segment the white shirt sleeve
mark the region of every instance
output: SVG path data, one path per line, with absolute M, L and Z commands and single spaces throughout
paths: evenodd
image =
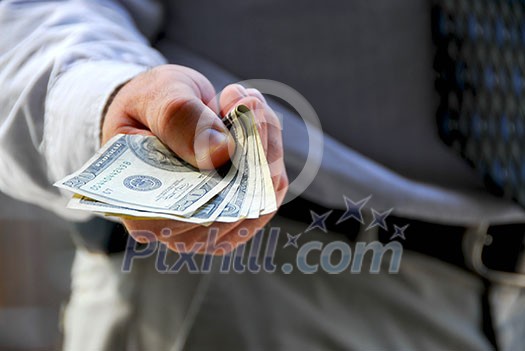
M 151 47 L 124 7 L 117 2 L 97 0 L 45 1 L 15 1 L 5 0 L 0 2 L 0 154 L 0 190 L 18 199 L 45 207 L 69 218 L 81 218 L 85 215 L 64 209 L 69 196 L 62 193 L 52 186 L 55 181 L 79 168 L 99 148 L 101 116 L 107 100 L 116 88 L 144 70 L 165 63 L 165 59 Z M 146 16 L 142 21 L 155 20 Z M 148 1 L 143 1 L 143 5 L 147 7 Z

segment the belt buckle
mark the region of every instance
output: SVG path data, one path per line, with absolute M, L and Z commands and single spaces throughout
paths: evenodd
M 488 233 L 489 225 L 488 223 L 482 223 L 476 227 L 471 227 L 467 228 L 464 237 L 463 235 L 462 249 L 465 259 L 466 265 L 473 271 L 490 282 L 505 285 L 515 286 L 525 288 L 525 273 L 518 273 L 508 272 L 491 269 L 484 264 L 483 259 L 483 251 L 485 247 L 490 241 L 491 237 Z

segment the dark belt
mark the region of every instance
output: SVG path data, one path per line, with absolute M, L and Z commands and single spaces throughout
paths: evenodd
M 92 252 L 110 254 L 123 252 L 125 251 L 128 240 L 133 240 L 130 244 L 134 244 L 134 239 L 128 235 L 127 231 L 122 224 L 110 221 L 103 218 L 96 217 L 86 222 L 78 223 L 74 223 L 74 229 L 72 233 L 75 244 Z
M 461 226 L 444 225 L 393 216 L 389 216 L 386 220 L 387 227 L 392 228 L 394 224 L 400 227 L 408 225 L 405 234 L 406 240 L 394 238 L 403 244 L 404 249 L 413 251 L 433 257 L 461 268 L 469 270 L 464 257 L 462 246 L 466 228 Z M 497 225 L 489 227 L 488 233 L 491 237 L 491 243 L 484 248 L 482 255 L 482 259 L 486 266 L 491 270 L 513 272 L 524 248 L 525 224 L 510 224 L 506 225 Z M 77 243 L 91 251 L 101 252 L 109 254 L 123 252 L 126 247 L 129 236 L 123 225 L 100 218 L 96 218 L 84 223 L 75 224 L 76 232 L 74 236 Z M 332 211 L 331 215 L 326 221 L 326 226 L 328 230 L 344 235 L 349 241 L 355 241 L 360 230 L 360 223 L 352 219 L 336 224 L 337 220 L 344 214 L 343 210 L 330 209 L 302 198 L 298 198 L 280 208 L 278 214 L 283 217 L 308 224 L 312 221 L 310 210 L 320 214 Z M 390 241 L 393 232 L 379 229 L 378 240 L 385 243 Z
M 427 255 L 456 266 L 470 271 L 470 267 L 466 263 L 463 251 L 463 242 L 468 228 L 461 226 L 445 225 L 398 217 L 391 215 L 385 220 L 390 232 L 380 228 L 378 232 L 378 241 L 385 243 L 389 243 L 393 233 L 392 229 L 395 223 L 398 227 L 408 226 L 405 232 L 405 240 L 398 237 L 393 239 L 401 242 L 404 249 L 413 251 Z M 492 225 L 487 229 L 491 239 L 490 245 L 486 245 L 482 253 L 482 259 L 486 267 L 496 271 L 514 272 L 517 264 L 524 249 L 525 224 Z M 312 222 L 311 211 L 321 214 L 332 211 L 325 223 L 327 230 L 342 234 L 351 241 L 356 241 L 361 225 L 357 220 L 351 219 L 337 224 L 338 219 L 343 215 L 344 211 L 335 209 L 330 209 L 302 198 L 298 198 L 287 204 L 280 207 L 279 214 L 283 217 L 302 222 L 307 225 Z

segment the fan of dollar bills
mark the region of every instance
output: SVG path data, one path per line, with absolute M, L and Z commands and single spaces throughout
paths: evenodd
M 233 222 L 243 218 L 255 218 L 273 212 L 277 209 L 275 195 L 269 168 L 252 111 L 244 105 L 239 105 L 223 119 L 236 141 L 236 149 L 230 163 L 217 170 L 201 171 L 179 158 L 155 137 L 140 135 L 116 135 L 78 171 L 57 182 L 55 186 L 69 190 L 75 193 L 67 207 L 71 208 L 133 219 L 168 219 L 203 224 L 214 222 Z

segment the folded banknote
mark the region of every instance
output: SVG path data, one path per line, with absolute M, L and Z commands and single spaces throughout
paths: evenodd
M 201 224 L 208 224 L 212 222 L 232 222 L 245 218 L 256 218 L 277 210 L 275 194 L 269 168 L 253 113 L 245 105 L 239 105 L 225 117 L 224 121 L 236 141 L 236 147 L 230 163 L 216 170 L 201 171 L 180 158 L 165 146 L 160 140 L 153 136 L 137 135 L 117 135 L 107 142 L 81 169 L 57 182 L 55 186 L 71 191 L 75 194 L 68 205 L 70 208 L 132 219 L 168 219 Z

